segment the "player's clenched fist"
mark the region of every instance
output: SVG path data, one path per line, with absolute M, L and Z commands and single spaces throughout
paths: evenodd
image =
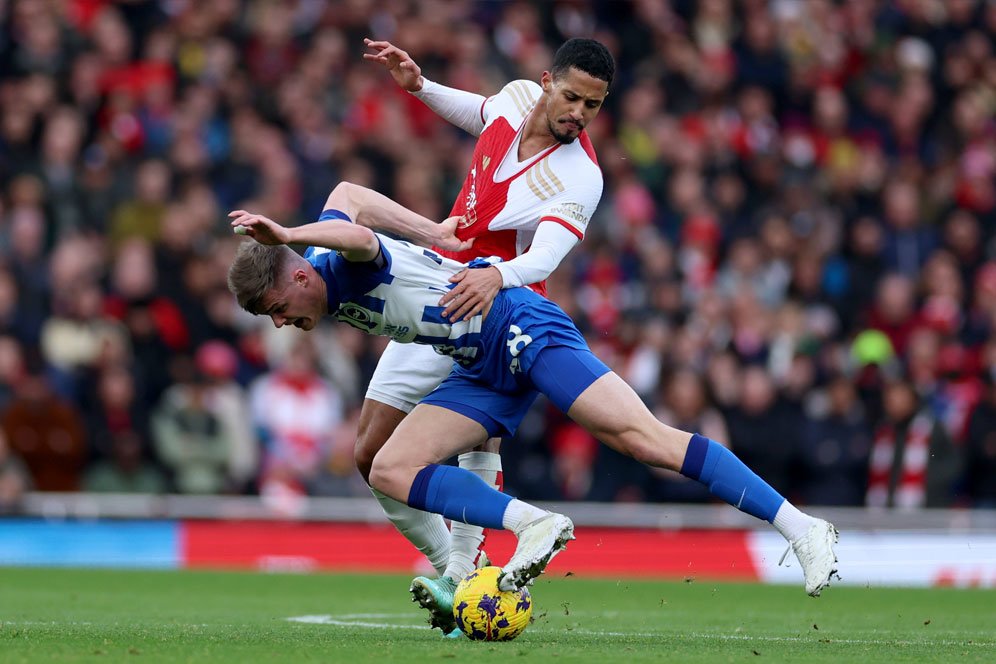
M 363 54 L 364 59 L 382 64 L 387 68 L 398 85 L 407 91 L 412 92 L 420 91 L 422 85 L 421 68 L 412 60 L 408 53 L 398 48 L 386 41 L 376 41 L 366 38 L 363 42 L 374 52 Z

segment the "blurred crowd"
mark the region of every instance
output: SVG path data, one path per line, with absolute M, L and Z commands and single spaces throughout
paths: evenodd
M 316 219 L 329 192 L 340 179 L 371 186 L 432 219 L 445 218 L 470 162 L 474 139 L 440 120 L 362 57 L 364 36 L 389 39 L 409 52 L 430 79 L 488 96 L 516 77 L 537 80 L 562 40 L 580 35 L 601 40 L 616 57 L 618 73 L 604 109 L 589 129 L 606 180 L 602 201 L 586 235 L 550 280 L 550 295 L 574 317 L 598 353 L 669 423 L 721 440 L 782 492 L 801 504 L 996 507 L 996 2 L 988 0 L 675 0 L 500 2 L 385 0 L 0 0 L 0 509 L 14 509 L 24 490 L 258 494 L 280 506 L 306 495 L 367 495 L 351 459 L 358 407 L 384 341 L 329 323 L 307 336 L 240 312 L 224 283 L 237 240 L 227 231 L 226 211 L 243 207 L 292 225 Z M 624 501 L 705 501 L 702 487 L 615 456 L 540 399 L 503 453 L 508 491 L 533 499 Z

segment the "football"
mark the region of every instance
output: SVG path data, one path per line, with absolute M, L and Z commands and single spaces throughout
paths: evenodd
M 498 579 L 502 569 L 493 565 L 469 573 L 458 585 L 454 595 L 454 616 L 457 624 L 466 636 L 473 640 L 496 641 L 506 641 L 514 639 L 524 631 L 530 622 L 532 614 L 532 598 L 527 588 L 516 591 L 501 591 L 498 587 Z

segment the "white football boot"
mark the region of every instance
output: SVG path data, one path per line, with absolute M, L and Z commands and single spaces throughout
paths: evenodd
M 517 535 L 518 541 L 515 553 L 505 566 L 499 580 L 499 589 L 506 591 L 514 591 L 531 584 L 532 580 L 539 576 L 553 557 L 566 547 L 567 542 L 574 539 L 572 520 L 561 514 L 551 513 L 528 524 Z
M 839 538 L 838 529 L 827 521 L 818 519 L 804 535 L 791 542 L 779 561 L 779 566 L 783 563 L 790 549 L 794 551 L 804 573 L 806 592 L 811 596 L 816 597 L 820 595 L 823 588 L 828 587 L 833 576 L 840 578 L 837 572 L 837 558 L 833 548 Z

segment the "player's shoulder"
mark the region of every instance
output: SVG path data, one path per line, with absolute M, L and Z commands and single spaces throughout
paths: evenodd
M 498 94 L 529 94 L 535 101 L 542 92 L 542 88 L 537 82 L 527 79 L 516 79 L 506 84 Z
M 525 118 L 536 103 L 542 93 L 542 87 L 534 81 L 523 79 L 510 81 L 491 100 L 495 107 L 501 115 L 520 121 Z
M 587 183 L 602 182 L 603 176 L 593 147 L 586 133 L 582 132 L 579 138 L 568 145 L 563 146 L 550 155 L 550 164 L 555 172 L 560 171 L 568 172 L 572 181 L 583 181 Z

